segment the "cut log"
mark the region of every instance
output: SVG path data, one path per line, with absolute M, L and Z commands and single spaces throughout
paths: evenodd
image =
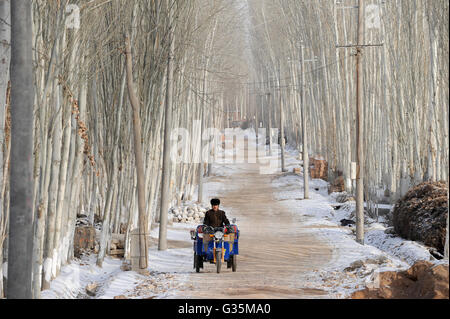
M 121 255 L 123 257 L 125 250 L 123 249 L 113 249 L 115 250 L 110 250 L 109 255 L 113 256 L 117 256 Z

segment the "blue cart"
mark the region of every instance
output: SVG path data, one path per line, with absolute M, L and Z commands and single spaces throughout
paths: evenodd
M 231 268 L 234 273 L 237 267 L 237 256 L 239 253 L 239 247 L 238 243 L 239 237 L 239 228 L 233 224 L 228 226 L 215 228 L 205 225 L 201 225 L 197 226 L 196 230 L 191 230 L 191 239 L 193 240 L 194 260 L 194 268 L 198 273 L 203 266 L 204 262 L 208 262 L 212 264 L 216 264 L 217 273 L 220 273 L 222 264 L 226 262 L 227 264 L 227 268 Z

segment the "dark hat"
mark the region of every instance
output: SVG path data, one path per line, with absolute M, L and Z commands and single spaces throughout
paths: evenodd
M 211 200 L 211 204 L 212 206 L 219 205 L 220 205 L 220 199 L 215 198 Z

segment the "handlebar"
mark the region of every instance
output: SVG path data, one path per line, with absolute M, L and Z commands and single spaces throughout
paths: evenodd
M 213 234 L 214 233 L 218 231 L 224 232 L 225 233 L 233 233 L 235 232 L 232 226 L 231 225 L 227 225 L 223 227 L 214 227 L 207 225 L 202 225 L 202 229 L 203 233 Z M 226 229 L 226 232 L 225 231 Z

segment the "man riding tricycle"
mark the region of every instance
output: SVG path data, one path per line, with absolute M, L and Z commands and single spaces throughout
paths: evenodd
M 230 223 L 226 217 L 224 211 L 219 210 L 220 200 L 214 198 L 211 202 L 213 208 L 205 214 L 204 224 L 197 226 L 196 230 L 191 230 L 191 237 L 194 241 L 194 268 L 198 273 L 203 266 L 203 262 L 209 262 L 216 265 L 217 273 L 220 273 L 222 263 L 227 262 L 227 268 L 232 268 L 233 273 L 236 271 L 237 263 L 238 247 L 239 231 L 236 225 Z

